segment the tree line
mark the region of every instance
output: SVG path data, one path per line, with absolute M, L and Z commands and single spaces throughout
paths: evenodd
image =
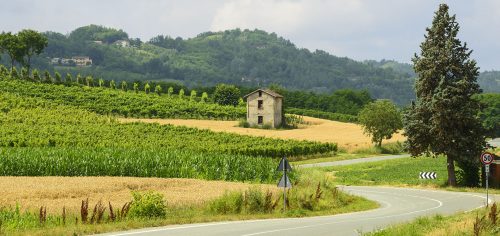
M 0 35 L 0 54 L 5 53 L 9 56 L 10 60 L 10 68 L 12 69 L 16 61 L 28 69 L 28 73 L 30 70 L 32 56 L 39 55 L 48 44 L 48 39 L 42 34 L 36 31 L 29 29 L 25 29 L 15 34 L 10 33 L 12 32 L 2 32 Z

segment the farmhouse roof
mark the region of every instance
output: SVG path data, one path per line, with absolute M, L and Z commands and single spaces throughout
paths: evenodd
M 261 91 L 268 94 L 269 95 L 276 98 L 283 98 L 283 96 L 271 90 L 267 89 L 258 89 L 244 96 L 243 98 L 245 98 L 257 92 Z

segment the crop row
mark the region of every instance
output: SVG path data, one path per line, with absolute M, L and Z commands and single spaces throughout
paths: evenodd
M 150 177 L 175 178 L 195 178 L 213 180 L 268 182 L 276 180 L 278 174 L 275 170 L 277 163 L 276 159 L 237 155 L 202 153 L 165 149 L 127 149 L 105 148 L 80 148 L 66 147 L 62 148 L 40 147 L 18 147 L 10 148 L 0 147 L 0 175 L 5 176 L 123 176 Z
M 131 148 L 148 149 L 165 148 L 172 150 L 181 150 L 199 153 L 216 153 L 271 157 L 308 155 L 312 154 L 334 152 L 337 148 L 336 144 L 305 141 L 286 140 L 248 136 L 226 133 L 219 133 L 207 130 L 167 125 L 136 123 L 121 124 L 112 117 L 102 116 L 76 108 L 60 105 L 55 105 L 37 98 L 27 98 L 9 93 L 1 93 L 0 98 L 0 129 L 3 135 L 0 136 L 0 146 L 15 147 L 76 147 Z
M 100 114 L 109 115 L 117 115 L 127 117 L 170 118 L 209 119 L 234 120 L 245 117 L 245 109 L 241 107 L 223 106 L 212 103 L 207 103 L 179 98 L 179 96 L 138 93 L 131 91 L 127 92 L 115 89 L 83 86 L 70 86 L 50 84 L 0 78 L 0 92 L 8 92 L 15 93 L 24 97 L 33 97 L 40 98 L 51 101 L 58 104 L 74 106 Z

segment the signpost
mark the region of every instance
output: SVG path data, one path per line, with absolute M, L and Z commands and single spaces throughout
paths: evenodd
M 489 181 L 490 165 L 494 160 L 493 154 L 492 154 L 488 152 L 484 152 L 483 154 L 482 152 L 480 159 L 483 164 L 484 164 L 485 171 L 486 195 L 486 202 L 488 207 L 489 202 L 489 198 L 488 189 Z
M 289 162 L 285 156 L 281 159 L 281 160 L 277 168 L 277 171 L 283 171 L 283 175 L 281 179 L 278 184 L 278 187 L 283 187 L 284 191 L 283 193 L 284 201 L 284 208 L 283 206 L 284 212 L 286 209 L 286 192 L 287 188 L 291 188 L 292 186 L 290 180 L 287 175 L 287 172 L 292 170 L 291 166 L 290 166 Z

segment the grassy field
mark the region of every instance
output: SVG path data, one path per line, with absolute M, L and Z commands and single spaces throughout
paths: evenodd
M 151 123 L 168 124 L 206 129 L 218 132 L 227 132 L 255 136 L 259 136 L 284 139 L 303 140 L 334 143 L 337 143 L 340 149 L 346 150 L 350 152 L 360 149 L 368 148 L 373 146 L 370 137 L 364 134 L 362 128 L 358 124 L 340 122 L 308 117 L 304 117 L 304 121 L 309 125 L 302 125 L 299 129 L 285 130 L 273 130 L 257 129 L 238 127 L 238 121 L 195 120 L 177 119 L 145 119 L 123 118 L 117 119 L 121 122 L 126 123 L 141 121 L 139 122 Z M 383 141 L 387 143 L 406 140 L 399 132 L 392 139 Z
M 491 211 L 491 207 L 487 209 L 479 209 L 471 212 L 461 213 L 450 216 L 446 216 L 438 215 L 426 217 L 421 217 L 409 223 L 395 225 L 379 231 L 365 234 L 367 236 L 399 236 L 403 235 L 408 236 L 452 236 L 475 235 L 474 226 L 475 222 L 479 227 L 479 235 L 486 236 L 500 235 L 500 222 L 498 219 L 494 225 L 489 216 Z M 497 208 L 497 214 L 500 214 L 500 213 Z M 479 220 L 484 217 L 482 221 Z
M 318 172 L 311 174 L 300 174 L 292 180 L 296 183 L 288 194 L 288 211 L 283 213 L 281 209 L 283 203 L 281 192 L 272 185 L 262 185 L 181 179 L 122 178 L 106 177 L 4 177 L 0 178 L 0 193 L 2 197 L 0 212 L 0 234 L 17 235 L 79 235 L 174 224 L 220 221 L 327 215 L 366 210 L 376 208 L 378 204 L 360 197 L 346 194 L 336 188 L 330 178 Z M 83 223 L 80 206 L 82 199 L 89 197 L 90 215 L 94 214 L 91 210 L 98 200 L 103 200 L 107 208 L 107 201 L 111 201 L 115 209 L 119 209 L 123 202 L 131 201 L 130 191 L 143 191 L 154 190 L 164 195 L 166 216 L 147 218 L 128 215 L 113 222 L 108 211 L 104 210 L 104 216 L 99 223 Z M 42 221 L 37 209 L 41 206 L 47 206 L 47 218 Z M 16 202 L 22 205 L 20 209 L 15 207 Z M 62 207 L 66 207 L 66 213 L 62 214 Z M 133 204 L 131 210 L 135 209 Z
M 131 196 L 130 191 L 155 191 L 163 194 L 170 207 L 176 207 L 190 205 L 200 205 L 221 196 L 227 191 L 242 191 L 252 187 L 260 187 L 273 190 L 277 188 L 273 185 L 240 183 L 240 182 L 211 181 L 194 179 L 164 178 L 111 177 L 9 177 L 1 176 L 0 181 L 0 206 L 13 206 L 19 204 L 23 210 L 27 209 L 31 211 L 35 211 L 41 206 L 47 206 L 47 213 L 60 213 L 62 207 L 65 205 L 68 211 L 79 212 L 81 200 L 88 198 L 90 202 L 96 202 L 99 200 L 106 202 L 110 201 L 114 204 L 121 206 L 126 202 L 130 201 Z
M 368 163 L 364 163 L 346 166 L 332 167 L 325 168 L 328 172 L 332 172 L 335 176 L 335 181 L 340 184 L 347 185 L 394 185 L 398 186 L 411 185 L 423 185 L 439 187 L 445 184 L 447 179 L 446 164 L 446 160 L 443 158 L 434 158 L 426 157 L 412 158 L 406 158 Z M 437 179 L 433 180 L 425 180 L 419 179 L 419 172 L 437 172 Z

